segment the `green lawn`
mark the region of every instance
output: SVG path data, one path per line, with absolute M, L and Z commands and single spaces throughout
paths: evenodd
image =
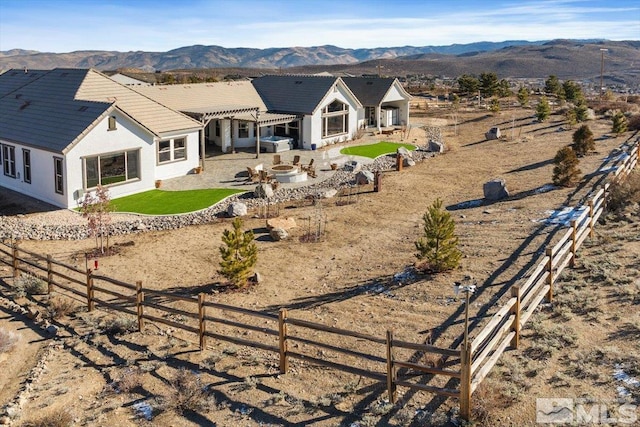
M 382 155 L 394 153 L 400 147 L 404 147 L 410 150 L 415 150 L 416 146 L 409 144 L 402 144 L 382 141 L 374 144 L 346 147 L 340 150 L 340 153 L 344 155 L 352 155 L 366 157 L 374 159 Z
M 183 191 L 165 191 L 157 189 L 111 200 L 111 204 L 116 212 L 121 212 L 136 213 L 150 215 L 165 215 L 185 213 L 201 210 L 211 206 L 225 198 L 234 194 L 242 193 L 242 190 L 224 189 L 207 189 Z

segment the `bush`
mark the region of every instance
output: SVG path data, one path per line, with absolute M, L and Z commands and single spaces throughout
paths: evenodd
M 51 298 L 48 303 L 48 308 L 47 308 L 49 315 L 52 319 L 59 319 L 72 313 L 75 312 L 76 308 L 74 303 L 71 299 L 64 297 L 59 297 L 55 298 Z
M 628 130 L 635 131 L 636 131 L 640 130 L 640 114 L 635 114 L 637 115 L 633 115 L 627 120 L 628 126 Z
M 617 112 L 612 119 L 612 133 L 618 135 L 627 131 L 628 127 L 627 119 L 622 112 Z
M 607 204 L 607 209 L 612 212 L 620 212 L 627 206 L 634 203 L 640 203 L 640 172 L 634 171 L 623 180 L 618 180 L 612 183 L 609 189 L 609 194 Z
M 137 319 L 131 317 L 125 316 L 118 316 L 120 317 L 110 318 L 103 323 L 101 328 L 105 333 L 113 335 L 120 335 L 132 332 L 137 331 L 138 327 Z
M 579 158 L 591 151 L 595 151 L 595 143 L 593 133 L 587 125 L 583 125 L 573 133 L 573 143 L 572 147 L 575 153 Z
M 579 161 L 574 151 L 571 147 L 564 147 L 558 151 L 554 159 L 555 166 L 553 170 L 553 176 L 552 178 L 554 185 L 569 187 L 575 185 L 579 180 L 581 173 L 580 169 L 578 167 Z
M 21 297 L 29 295 L 44 295 L 48 293 L 48 285 L 45 281 L 34 275 L 22 273 L 20 276 L 15 279 L 14 284 L 14 290 L 17 295 Z
M 15 347 L 19 339 L 19 335 L 11 331 L 7 331 L 0 328 L 0 354 L 5 353 L 12 351 Z
M 66 427 L 70 426 L 73 422 L 73 418 L 71 414 L 64 409 L 58 409 L 50 412 L 32 421 L 27 422 L 22 425 L 24 427 Z
M 424 269 L 439 272 L 453 269 L 458 266 L 462 253 L 457 249 L 458 243 L 458 238 L 455 234 L 455 224 L 448 211 L 442 209 L 442 201 L 438 198 L 423 216 L 423 220 L 424 224 L 423 229 L 424 235 L 415 244 L 417 251 L 416 257 L 420 260 L 426 260 L 422 266 Z
M 199 411 L 207 408 L 208 404 L 208 396 L 204 389 L 199 375 L 181 368 L 170 382 L 170 393 L 162 397 L 164 410 L 175 412 L 181 414 L 186 411 Z

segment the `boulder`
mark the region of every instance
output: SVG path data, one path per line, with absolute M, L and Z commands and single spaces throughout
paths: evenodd
M 276 217 L 278 218 L 272 218 L 268 219 L 266 223 L 268 229 L 280 228 L 286 230 L 297 227 L 297 225 L 294 218 L 290 217 L 284 218 Z
M 362 167 L 362 165 L 360 162 L 353 160 L 345 162 L 345 163 L 342 170 L 349 171 L 356 173 L 360 171 Z
M 485 137 L 487 140 L 491 140 L 498 139 L 501 137 L 501 133 L 499 128 L 497 127 L 491 127 L 489 131 L 485 133 Z
M 357 173 L 356 177 L 356 181 L 357 185 L 363 185 L 370 184 L 374 182 L 374 175 L 372 172 L 368 171 L 361 171 Z
M 408 159 L 407 158 L 411 159 L 413 158 L 412 153 L 411 151 L 404 147 L 399 147 L 397 150 L 397 154 L 402 155 L 404 159 Z
M 254 196 L 258 198 L 269 198 L 273 197 L 274 193 L 274 191 L 271 185 L 267 183 L 262 183 L 257 186 L 256 187 L 254 191 Z
M 416 164 L 416 162 L 411 158 L 405 158 L 407 157 L 403 158 L 403 165 L 404 167 L 408 167 L 415 166 Z
M 234 217 L 243 216 L 247 215 L 248 211 L 247 205 L 243 203 L 239 202 L 233 202 L 228 206 L 227 211 L 227 215 L 230 217 Z
M 59 328 L 57 326 L 53 325 L 48 325 L 46 329 L 46 332 L 49 334 L 56 336 L 58 333 Z
M 428 144 L 428 151 L 431 152 L 443 153 L 444 151 L 444 144 L 441 142 L 430 140 Z
M 278 241 L 287 239 L 289 235 L 287 231 L 285 229 L 276 227 L 277 228 L 272 228 L 269 233 L 271 238 L 275 241 Z
M 335 197 L 338 192 L 335 188 L 331 188 L 324 191 L 320 194 L 320 197 L 324 199 L 327 199 Z
M 506 187 L 506 182 L 502 179 L 494 179 L 487 182 L 483 185 L 484 198 L 491 201 L 500 200 L 509 197 L 509 193 Z
M 252 279 L 253 282 L 256 283 L 261 283 L 262 281 L 262 277 L 260 273 L 256 271 L 253 276 Z

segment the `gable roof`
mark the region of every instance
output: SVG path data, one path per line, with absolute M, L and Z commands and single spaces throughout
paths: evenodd
M 11 69 L 1 74 L 2 78 L 0 80 L 0 97 L 1 97 L 11 92 L 20 87 L 33 81 L 49 71 L 50 70 L 27 70 Z
M 127 87 L 113 81 L 103 74 L 91 69 L 58 69 L 42 72 L 32 78 L 8 71 L 0 76 L 0 88 L 14 88 L 0 98 L 0 138 L 7 140 L 62 153 L 114 109 L 118 109 L 151 133 L 157 136 L 167 132 L 196 129 L 201 126 L 198 122 L 137 93 Z
M 386 95 L 397 80 L 394 78 L 370 77 L 342 77 L 342 79 L 363 105 L 370 106 L 376 106 L 382 103 Z M 402 93 L 407 95 L 407 99 L 411 98 L 400 85 L 398 85 Z
M 268 110 L 272 112 L 295 114 L 312 114 L 320 102 L 339 79 L 332 76 L 311 76 L 289 75 L 270 75 L 253 79 L 252 83 L 262 98 Z

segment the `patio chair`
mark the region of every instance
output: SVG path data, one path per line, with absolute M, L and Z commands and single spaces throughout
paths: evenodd
M 307 171 L 314 168 L 314 159 L 312 158 L 309 163 L 308 165 L 302 165 L 301 168 L 303 171 Z
M 260 182 L 264 182 L 269 183 L 274 179 L 274 175 L 268 173 L 268 171 L 264 170 L 260 170 L 259 173 L 259 178 Z
M 281 155 L 279 154 L 275 154 L 273 157 L 273 165 L 278 165 L 282 164 Z
M 292 164 L 295 166 L 299 166 L 300 164 L 300 159 L 301 161 L 300 155 L 294 155 L 293 162 Z
M 247 167 L 248 175 L 248 181 L 251 182 L 256 182 L 260 180 L 260 173 L 253 168 L 249 167 Z

